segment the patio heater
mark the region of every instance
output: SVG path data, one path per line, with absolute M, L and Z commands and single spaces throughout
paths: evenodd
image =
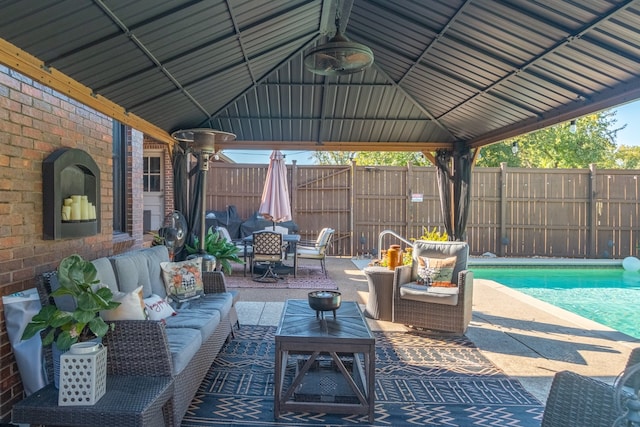
M 235 140 L 236 135 L 231 133 L 205 128 L 195 128 L 193 129 L 179 130 L 172 133 L 172 137 L 177 140 L 185 143 L 191 148 L 191 152 L 198 158 L 199 171 L 201 175 L 201 186 L 200 190 L 201 204 L 200 220 L 201 220 L 199 243 L 199 252 L 203 259 L 203 270 L 210 271 L 215 265 L 215 258 L 205 252 L 205 239 L 206 209 L 205 205 L 207 188 L 207 173 L 209 169 L 210 158 L 215 154 L 215 146 L 216 142 L 226 142 Z

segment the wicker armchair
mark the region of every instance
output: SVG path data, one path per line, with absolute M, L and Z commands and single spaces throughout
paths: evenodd
M 614 390 L 612 386 L 603 382 L 568 371 L 557 372 L 554 378 L 546 404 L 541 427 L 564 427 L 569 426 L 592 427 L 611 427 L 618 415 L 615 411 L 613 402 Z
M 547 400 L 544 411 L 541 427 L 564 427 L 569 426 L 592 427 L 611 427 L 617 418 L 622 414 L 618 412 L 614 403 L 615 390 L 614 386 L 598 380 L 568 371 L 563 371 L 555 374 Z M 626 369 L 640 362 L 640 347 L 632 350 L 627 361 Z
M 413 265 L 396 267 L 393 286 L 393 322 L 427 329 L 464 334 L 471 319 L 472 312 L 473 276 L 471 271 L 466 270 L 469 248 L 467 242 L 416 241 L 413 250 Z M 418 257 L 443 258 L 456 256 L 451 282 L 458 287 L 454 289 L 449 288 L 445 291 L 448 295 L 438 294 L 438 289 L 417 285 L 418 273 Z

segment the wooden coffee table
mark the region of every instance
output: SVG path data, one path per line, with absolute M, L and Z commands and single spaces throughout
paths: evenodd
M 274 415 L 276 420 L 280 418 L 281 413 L 286 411 L 299 412 L 354 414 L 368 414 L 369 422 L 374 422 L 375 339 L 358 305 L 350 301 L 344 302 L 336 312 L 336 319 L 329 315 L 322 319 L 316 318 L 316 312 L 308 306 L 308 300 L 287 300 L 283 312 L 275 337 L 275 370 Z M 287 371 L 293 374 L 287 376 Z

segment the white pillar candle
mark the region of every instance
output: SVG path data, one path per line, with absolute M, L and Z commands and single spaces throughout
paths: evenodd
M 77 221 L 76 220 L 81 220 L 81 209 L 80 202 L 73 202 L 71 206 L 71 220 Z
M 66 205 L 62 207 L 62 220 L 65 221 L 69 221 L 71 218 L 71 205 Z
M 87 196 L 83 195 L 81 198 L 81 220 L 88 220 L 89 218 L 89 209 L 88 200 Z

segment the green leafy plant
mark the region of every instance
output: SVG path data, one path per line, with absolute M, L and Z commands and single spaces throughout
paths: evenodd
M 445 230 L 445 232 L 441 232 L 434 226 L 430 231 L 428 227 L 423 226 L 423 235 L 418 238 L 410 238 L 411 241 L 419 240 L 438 241 L 448 241 L 448 235 Z
M 151 245 L 153 246 L 164 245 L 165 243 L 165 238 L 161 236 L 157 233 L 151 232 L 147 233 L 150 234 L 153 238 Z
M 28 339 L 44 329 L 46 333 L 43 339 L 43 345 L 49 345 L 55 341 L 57 346 L 60 350 L 68 350 L 72 344 L 102 337 L 110 330 L 114 328 L 114 324 L 107 325 L 99 315 L 99 311 L 110 310 L 118 307 L 121 303 L 113 301 L 113 294 L 108 287 L 100 287 L 94 291 L 94 285 L 98 283 L 96 279 L 97 273 L 95 266 L 78 255 L 72 255 L 62 260 L 58 268 L 58 279 L 61 286 L 50 294 L 55 297 L 67 295 L 73 297 L 77 308 L 72 312 L 59 310 L 55 305 L 46 305 L 32 319 L 23 332 L 22 339 Z
M 216 264 L 219 265 L 224 273 L 231 274 L 232 269 L 231 262 L 234 262 L 244 264 L 244 261 L 239 257 L 240 249 L 233 243 L 228 241 L 217 231 L 213 231 L 213 227 L 210 227 L 205 237 L 204 246 L 204 251 L 216 259 Z M 189 254 L 195 254 L 199 252 L 199 240 L 196 236 L 194 239 L 194 247 L 187 245 L 185 246 Z

